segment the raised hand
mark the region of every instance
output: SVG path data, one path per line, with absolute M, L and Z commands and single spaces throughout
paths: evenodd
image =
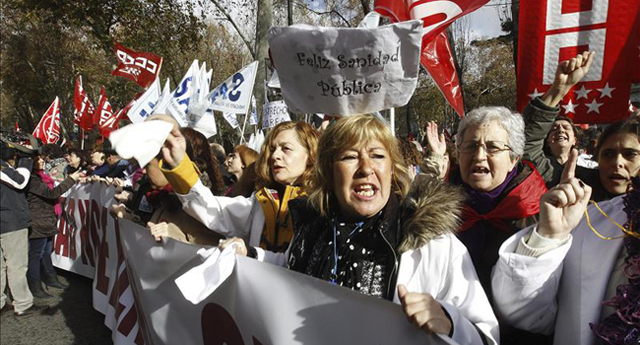
M 229 246 L 233 244 L 235 244 L 235 251 L 236 255 L 244 256 L 248 256 L 247 255 L 248 252 L 244 242 L 245 241 L 240 238 L 236 237 L 232 237 L 232 238 L 225 239 L 221 239 L 219 243 L 218 248 L 222 251 Z
M 548 238 L 563 239 L 567 237 L 572 230 L 580 221 L 588 204 L 592 191 L 591 187 L 585 184 L 579 179 L 575 178 L 575 173 L 578 151 L 573 149 L 570 154 L 568 161 L 565 164 L 560 184 L 551 189 L 540 198 L 540 219 L 537 230 L 540 235 Z
M 172 131 L 169 134 L 162 148 L 163 161 L 167 164 L 172 168 L 174 168 L 178 166 L 182 160 L 186 152 L 186 140 L 177 127 L 174 127 Z
M 419 328 L 429 333 L 436 333 L 448 335 L 451 331 L 452 325 L 451 320 L 447 317 L 440 304 L 430 294 L 416 293 L 408 292 L 407 288 L 403 285 L 398 285 L 398 296 L 401 302 L 404 311 L 408 319 Z
M 595 52 L 586 51 L 571 59 L 560 62 L 556 70 L 555 78 L 549 90 L 542 97 L 542 101 L 551 107 L 555 107 L 560 102 L 573 86 L 579 82 L 587 73 L 593 61 Z
M 434 153 L 444 156 L 446 153 L 446 143 L 445 139 L 444 134 L 438 134 L 438 126 L 436 122 L 431 121 L 427 123 L 427 129 L 426 133 L 429 146 Z

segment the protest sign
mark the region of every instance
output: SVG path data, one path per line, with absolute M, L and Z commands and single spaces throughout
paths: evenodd
M 210 108 L 218 111 L 239 114 L 246 114 L 250 105 L 251 96 L 257 72 L 258 62 L 255 61 L 237 72 L 210 92 L 206 97 L 210 104 Z
M 587 75 L 564 98 L 560 104 L 561 114 L 571 118 L 578 123 L 608 123 L 627 118 L 631 83 L 640 82 L 640 56 L 637 49 L 640 44 L 640 2 L 620 0 L 592 0 L 589 5 L 581 6 L 577 3 L 557 0 L 533 0 L 523 2 L 520 8 L 517 84 L 517 109 L 521 112 L 530 100 L 545 93 L 553 82 L 559 62 L 569 59 L 584 51 L 595 51 L 594 59 Z
M 113 331 L 112 339 L 115 344 L 145 344 L 138 322 L 137 310 L 125 267 L 124 259 L 119 239 L 120 233 L 119 225 L 109 213 L 109 208 L 114 202 L 115 188 L 100 182 L 75 186 L 68 191 L 63 202 L 63 212 L 58 221 L 58 233 L 54 239 L 54 250 L 52 260 L 55 266 L 93 279 L 93 307 L 105 315 L 105 325 Z
M 120 221 L 120 236 L 129 274 L 140 313 L 140 319 L 144 321 L 145 339 L 152 344 L 275 344 L 445 344 L 450 343 L 437 336 L 429 335 L 408 322 L 400 306 L 387 301 L 368 296 L 277 266 L 242 257 L 237 257 L 234 270 L 227 280 L 212 294 L 203 301 L 195 305 L 185 299 L 175 283 L 176 279 L 203 261 L 195 252 L 202 247 L 181 243 L 165 237 L 161 243 L 156 242 L 146 229 L 127 221 Z
M 270 49 L 279 78 L 286 104 L 293 113 L 323 113 L 335 115 L 346 115 L 371 112 L 406 105 L 413 93 L 417 84 L 419 56 L 422 33 L 422 23 L 416 20 L 375 28 L 348 28 L 314 27 L 306 25 L 297 25 L 286 27 L 272 27 L 269 31 L 269 39 Z
M 277 101 L 268 103 L 263 106 L 263 115 L 262 128 L 271 128 L 282 122 L 291 121 L 288 110 L 287 105 L 282 101 Z

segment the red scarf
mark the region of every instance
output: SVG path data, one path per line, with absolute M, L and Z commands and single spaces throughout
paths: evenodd
M 522 162 L 529 166 L 532 170 L 531 174 L 523 181 L 507 194 L 495 208 L 486 214 L 479 214 L 471 207 L 466 205 L 462 213 L 463 223 L 461 227 L 460 232 L 466 231 L 479 221 L 487 221 L 500 230 L 509 231 L 509 224 L 505 221 L 525 218 L 539 213 L 539 206 L 540 198 L 547 190 L 544 180 L 530 162 Z

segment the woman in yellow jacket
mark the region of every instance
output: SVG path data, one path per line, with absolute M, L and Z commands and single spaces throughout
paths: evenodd
M 177 128 L 171 132 L 162 149 L 163 160 L 160 164 L 163 172 L 181 201 L 185 211 L 215 232 L 227 237 L 241 237 L 252 246 L 259 246 L 256 253 L 260 259 L 286 250 L 293 234 L 293 229 L 288 210 L 288 201 L 304 194 L 315 164 L 319 134 L 310 125 L 303 122 L 284 122 L 273 128 L 268 134 L 255 167 L 257 176 L 256 191 L 248 198 L 241 196 L 232 198 L 213 195 L 199 180 L 196 168 L 185 153 L 186 141 Z

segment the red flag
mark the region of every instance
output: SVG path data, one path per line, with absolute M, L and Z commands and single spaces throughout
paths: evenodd
M 86 92 L 83 88 L 82 84 L 82 80 L 81 75 L 77 77 L 75 90 L 74 97 L 74 123 L 78 124 L 81 128 L 87 131 L 92 130 L 93 126 L 93 122 L 92 117 L 95 110 L 94 106 L 92 105 Z
M 558 63 L 573 57 L 578 53 L 588 50 L 595 52 L 594 60 L 587 75 L 565 97 L 560 105 L 562 114 L 572 118 L 577 123 L 609 123 L 627 117 L 631 83 L 640 81 L 640 55 L 638 49 L 640 45 L 640 2 L 623 0 L 561 1 L 532 0 L 521 2 L 520 6 L 517 84 L 518 89 L 517 108 L 521 111 L 531 99 L 543 94 L 547 91 L 553 81 Z
M 107 100 L 105 86 L 101 86 L 100 95 L 97 107 L 92 116 L 92 121 L 93 125 L 100 129 L 103 123 L 113 115 L 113 111 L 109 101 Z
M 114 114 L 103 123 L 100 128 L 100 134 L 104 137 L 108 138 L 111 132 L 119 128 L 119 123 L 126 115 L 129 110 L 135 102 L 135 99 L 131 101 L 131 102 Z
M 476 10 L 488 2 L 488 0 L 456 0 L 442 1 L 420 0 L 375 0 L 375 10 L 382 15 L 390 17 L 393 22 L 405 21 L 413 19 L 422 19 L 424 28 L 422 47 L 421 63 L 432 77 L 447 100 L 461 117 L 464 113 L 464 107 L 458 77 L 454 66 L 450 47 L 444 30 L 456 19 Z
M 137 52 L 128 48 L 127 48 L 116 42 L 115 47 L 115 52 L 118 59 L 118 66 L 111 74 L 115 76 L 120 76 L 132 80 L 144 88 L 147 88 L 157 77 L 161 68 L 163 58 L 152 53 L 144 52 Z
M 42 140 L 46 144 L 56 143 L 60 137 L 60 118 L 59 99 L 57 96 L 43 116 L 33 132 L 33 136 Z

